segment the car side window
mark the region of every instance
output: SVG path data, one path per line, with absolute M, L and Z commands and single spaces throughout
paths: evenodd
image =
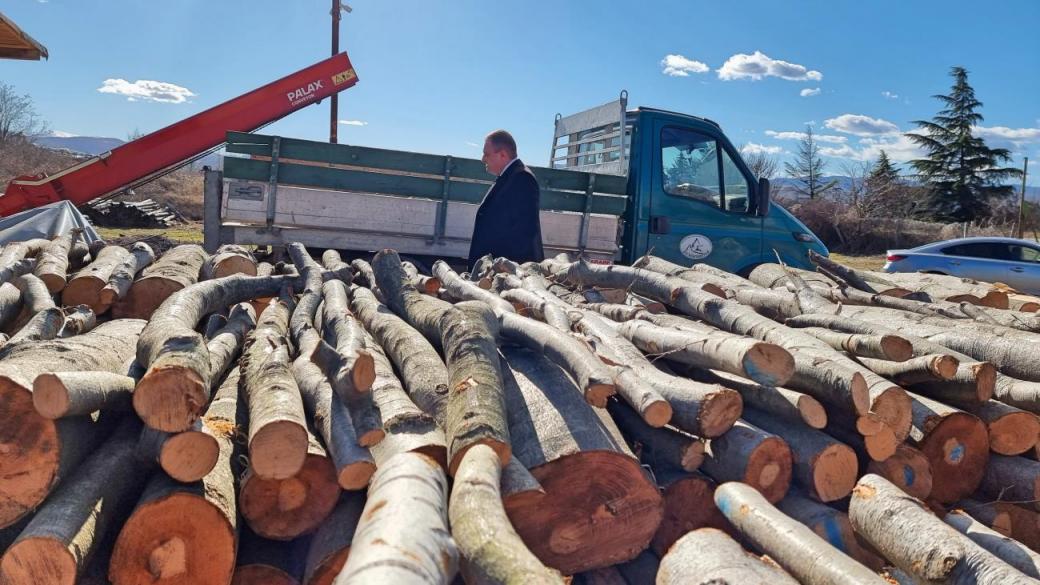
M 1040 250 L 1031 247 L 1019 245 L 1012 245 L 1011 248 L 1013 258 L 1017 261 L 1033 263 L 1040 263 Z
M 750 186 L 747 179 L 736 165 L 725 149 L 722 149 L 722 156 L 723 178 L 725 209 L 732 212 L 745 213 L 748 209 Z
M 995 242 L 977 242 L 973 243 L 960 244 L 943 248 L 942 251 L 945 255 L 950 255 L 987 259 L 1004 260 L 1009 261 L 1015 259 L 1010 246 L 1006 244 Z
M 721 193 L 720 168 L 717 143 L 714 138 L 684 128 L 666 127 L 661 131 L 661 154 L 664 191 L 668 194 L 692 199 L 720 207 Z

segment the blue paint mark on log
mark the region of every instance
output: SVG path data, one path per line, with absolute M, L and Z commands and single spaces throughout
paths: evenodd
M 953 463 L 959 463 L 964 456 L 965 448 L 963 444 L 959 443 L 950 451 L 949 460 Z
M 827 540 L 830 544 L 844 553 L 848 553 L 843 537 L 841 527 L 833 515 L 824 520 L 823 526 Z
M 908 465 L 904 465 L 903 472 L 904 484 L 908 487 L 913 486 L 915 479 L 915 473 L 912 467 Z

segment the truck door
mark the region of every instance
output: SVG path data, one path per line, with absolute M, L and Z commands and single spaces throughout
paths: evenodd
M 652 158 L 648 252 L 683 265 L 703 262 L 734 272 L 760 261 L 762 250 L 762 218 L 749 212 L 749 201 L 754 191 L 752 177 L 741 170 L 729 145 L 709 128 L 698 129 L 658 120 L 655 124 L 656 139 Z

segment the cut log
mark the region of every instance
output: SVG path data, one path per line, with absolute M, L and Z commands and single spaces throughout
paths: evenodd
M 99 410 L 122 412 L 132 410 L 132 395 L 137 379 L 128 375 L 111 372 L 76 371 L 78 372 L 49 372 L 37 376 L 33 382 L 33 404 L 39 414 L 51 420 L 70 416 L 88 415 Z
M 71 248 L 82 232 L 81 228 L 72 228 L 69 232 L 53 240 L 36 255 L 37 262 L 33 273 L 45 283 L 51 294 L 58 293 L 65 287 L 69 265 L 69 257 Z
M 234 244 L 226 244 L 219 247 L 214 255 L 208 258 L 201 267 L 200 281 L 224 277 L 236 274 L 242 274 L 250 276 L 257 276 L 257 263 L 255 258 L 249 250 L 242 246 Z
M 129 258 L 130 254 L 123 246 L 105 246 L 99 253 L 96 259 L 88 266 L 74 275 L 68 282 L 62 291 L 62 304 L 66 306 L 87 305 L 96 313 L 100 314 L 107 310 L 108 306 L 101 300 L 101 291 L 107 284 L 114 270 Z
M 154 262 L 155 254 L 151 247 L 145 242 L 138 242 L 133 244 L 129 250 L 129 255 L 123 259 L 112 271 L 105 286 L 99 292 L 99 299 L 102 308 L 98 313 L 103 313 L 116 302 L 126 297 L 130 290 L 136 274 Z
M 361 326 L 351 313 L 348 304 L 346 287 L 342 281 L 333 280 L 324 283 L 322 290 L 323 299 L 322 322 L 323 339 L 335 351 L 329 352 L 325 346 L 319 345 L 324 350 L 313 355 L 319 360 L 318 365 L 329 374 L 331 384 L 339 395 L 347 395 L 366 392 L 370 389 L 375 378 L 373 358 L 365 348 Z
M 87 334 L 65 339 L 18 345 L 5 349 L 4 358 L 0 363 L 0 399 L 5 415 L 4 424 L 0 425 L 0 507 L 0 527 L 10 525 L 39 505 L 55 485 L 66 476 L 103 440 L 107 426 L 102 419 L 94 417 L 70 417 L 52 421 L 38 414 L 33 406 L 32 381 L 42 373 L 58 371 L 90 371 L 125 372 L 144 322 L 137 320 L 117 320 L 103 324 Z
M 911 436 L 911 444 L 919 449 L 929 460 L 933 479 L 932 498 L 942 503 L 952 503 L 974 492 L 982 480 L 989 457 L 989 442 L 985 426 L 977 417 L 921 396 L 912 395 L 914 424 Z
M 739 392 L 746 407 L 750 407 L 768 413 L 772 416 L 785 421 L 803 423 L 814 429 L 824 429 L 827 424 L 827 414 L 822 404 L 814 398 L 806 394 L 785 388 L 764 386 L 727 373 L 709 370 L 701 370 L 692 368 L 686 371 L 687 375 L 703 382 L 718 384 Z
M 842 333 L 823 328 L 803 328 L 801 331 L 825 342 L 832 347 L 856 356 L 899 362 L 912 358 L 913 352 L 912 344 L 900 337 L 893 335 L 866 335 Z
M 805 525 L 834 548 L 874 571 L 879 572 L 887 562 L 859 542 L 846 513 L 818 502 L 801 493 L 790 493 L 777 504 L 777 508 L 784 514 Z
M 1035 579 L 1040 579 L 1040 555 L 1017 541 L 991 529 L 960 510 L 954 510 L 944 517 L 945 522 L 967 537 L 973 542 L 1021 572 Z
M 1040 437 L 1040 419 L 1034 414 L 994 400 L 989 400 L 976 406 L 966 405 L 966 409 L 980 419 L 986 426 L 988 433 L 990 449 L 995 453 L 1002 455 L 1020 455 L 1033 449 Z
M 158 462 L 163 471 L 176 481 L 187 483 L 198 481 L 207 475 L 216 464 L 219 457 L 219 442 L 212 431 L 200 418 L 189 430 L 177 433 L 168 433 L 145 427 L 140 436 L 138 450 L 141 458 L 149 461 Z M 216 397 L 211 405 L 218 402 Z
M 467 583 L 482 584 L 505 583 L 564 583 L 559 573 L 544 566 L 528 549 L 513 528 L 504 510 L 500 490 L 501 465 L 496 453 L 487 445 L 477 445 L 466 451 L 458 468 L 450 498 L 449 513 L 452 535 L 463 558 L 462 573 Z
M 723 532 L 713 528 L 702 528 L 691 532 L 681 538 L 662 558 L 656 580 L 656 585 L 686 585 L 694 583 L 765 585 L 796 585 L 798 581 L 778 567 L 764 559 L 748 553 L 735 541 Z
M 35 259 L 31 262 L 24 262 L 24 260 L 36 257 L 43 249 L 51 244 L 50 240 L 39 238 L 36 238 L 21 242 L 13 242 L 5 245 L 0 253 L 0 282 L 7 282 L 20 275 L 26 274 L 26 270 L 31 273 L 35 267 Z
M 410 284 L 396 252 L 392 250 L 382 250 L 374 256 L 370 270 L 371 278 L 375 280 L 381 293 L 385 298 L 385 303 L 391 310 L 417 330 L 435 347 L 440 348 L 442 343 L 440 321 L 443 314 L 452 308 L 451 304 L 421 293 Z M 372 288 L 372 284 L 367 284 L 368 288 Z
M 379 302 L 370 290 L 354 286 L 351 290 L 351 305 L 356 315 L 393 362 L 410 397 L 423 411 L 431 415 L 443 429 L 445 423 L 448 388 L 448 373 L 447 368 L 433 346 L 405 321 L 398 317 L 387 307 Z
M 147 468 L 141 468 L 134 458 L 136 441 L 141 425 L 134 417 L 127 417 L 116 430 L 44 504 L 0 560 L 0 582 L 74 585 L 107 533 L 116 529 L 139 495 L 149 474 Z
M 421 274 L 411 262 L 402 262 L 402 266 L 411 280 L 412 285 L 424 293 L 430 295 L 436 295 L 443 285 L 438 278 Z
M 870 473 L 859 480 L 850 502 L 849 515 L 855 530 L 897 567 L 922 580 L 940 581 L 953 584 L 994 585 L 1025 584 L 1033 581 L 969 540 L 934 516 L 921 502 L 909 496 L 879 476 Z
M 587 401 L 591 404 L 601 408 L 605 406 L 608 398 L 616 392 L 613 372 L 592 354 L 586 346 L 572 336 L 564 334 L 550 325 L 510 312 L 499 312 L 498 317 L 502 335 L 508 340 L 543 354 L 570 374 L 578 383 Z
M 10 334 L 15 334 L 27 323 L 43 311 L 56 308 L 54 300 L 44 282 L 32 274 L 25 274 L 14 279 L 13 283 L 20 293 L 21 303 L 21 311 L 15 319 L 8 324 L 6 331 Z
M 494 309 L 496 314 L 515 312 L 513 306 L 507 301 L 473 282 L 462 278 L 445 262 L 439 260 L 433 264 L 433 275 L 439 279 L 450 296 L 459 299 L 482 301 Z
M 1021 542 L 1033 550 L 1040 548 L 1040 515 L 1035 511 L 1010 503 L 997 501 L 982 502 L 968 497 L 956 503 L 956 508 L 964 511 L 980 522 L 998 532 Z
M 242 478 L 238 495 L 241 514 L 251 529 L 264 538 L 282 541 L 288 541 L 312 532 L 322 523 L 336 505 L 340 490 L 337 481 L 336 469 L 315 437 L 308 432 L 308 445 L 306 457 L 301 469 L 291 477 L 280 479 L 264 479 L 257 474 L 250 467 Z
M 806 583 L 843 585 L 853 583 L 868 583 L 881 585 L 886 582 L 869 569 L 841 552 L 804 525 L 780 512 L 756 490 L 750 486 L 737 482 L 722 483 L 716 490 L 714 497 L 717 506 L 740 534 L 757 548 L 767 554 L 797 579 Z
M 368 583 L 421 584 L 450 583 L 455 576 L 458 566 L 458 550 L 448 531 L 447 509 L 448 483 L 442 468 L 434 461 L 418 453 L 402 453 L 393 457 L 378 469 L 371 485 L 368 499 L 355 533 L 349 556 L 342 571 L 335 581 L 337 585 Z
M 649 482 L 608 414 L 585 403 L 574 383 L 557 365 L 528 350 L 505 346 L 502 369 L 514 456 L 524 465 L 542 488 L 517 491 L 505 496 L 505 509 L 516 531 L 535 555 L 545 564 L 567 575 L 632 559 L 648 545 L 661 519 L 662 501 L 656 487 Z
M 625 439 L 644 463 L 656 468 L 670 468 L 688 471 L 693 471 L 700 467 L 705 455 L 705 445 L 701 439 L 674 429 L 651 427 L 632 409 L 616 400 L 608 401 L 607 408 Z
M 883 461 L 870 461 L 867 466 L 867 472 L 881 476 L 911 496 L 923 500 L 927 499 L 931 494 L 933 482 L 930 463 L 927 457 L 918 450 L 905 444 L 900 444 L 896 449 L 894 454 Z
M 0 328 L 5 328 L 13 322 L 18 316 L 22 309 L 21 291 L 13 284 L 9 282 L 5 282 L 0 285 Z
M 321 300 L 321 280 L 319 274 L 320 267 L 306 254 L 297 249 L 293 252 L 302 265 L 303 292 L 291 317 L 290 326 L 293 340 L 300 354 L 293 363 L 293 372 L 301 393 L 307 413 L 314 425 L 315 430 L 322 439 L 336 470 L 337 481 L 341 488 L 350 490 L 363 489 L 369 482 L 375 471 L 375 463 L 367 449 L 360 445 L 351 415 L 346 406 L 335 394 L 324 372 L 310 361 L 310 355 L 321 340 L 314 326 L 314 318 Z
M 662 468 L 653 468 L 655 480 L 660 487 L 664 503 L 663 518 L 651 542 L 651 549 L 659 555 L 663 555 L 684 535 L 692 530 L 703 528 L 715 528 L 728 531 L 732 530 L 728 522 L 715 505 L 713 498 L 716 485 L 710 478 L 698 472 L 685 472 Z
M 668 423 L 697 436 L 708 438 L 719 436 L 729 430 L 740 415 L 743 405 L 740 396 L 734 391 L 716 384 L 706 384 L 667 374 L 648 361 L 635 345 L 617 333 L 606 320 L 591 312 L 584 312 L 577 325 L 600 358 L 617 364 L 619 371 L 618 384 L 622 391 L 620 395 L 652 425 Z M 658 395 L 668 403 L 668 411 L 656 406 Z M 671 414 L 665 421 L 664 414 Z
M 824 431 L 841 442 L 854 448 L 858 453 L 865 454 L 871 461 L 885 461 L 894 454 L 900 442 L 890 428 L 884 424 L 878 424 L 877 418 L 870 414 L 859 417 L 850 417 L 843 413 L 831 410 L 828 414 L 828 421 Z M 863 433 L 868 430 L 868 434 Z
M 0 356 L 4 355 L 17 345 L 57 339 L 65 323 L 65 316 L 61 309 L 51 307 L 37 313 L 13 335 L 8 339 L 5 348 L 0 352 Z
M 64 338 L 82 334 L 94 328 L 97 323 L 96 315 L 93 310 L 83 304 L 79 306 L 65 309 L 64 321 L 62 326 L 58 332 L 57 337 Z
M 1014 457 L 992 454 L 987 465 L 981 482 L 978 487 L 980 494 L 990 500 L 1003 501 L 1023 505 L 1035 510 L 1040 510 L 1040 462 L 1024 457 Z
M 904 386 L 911 386 L 917 384 L 952 380 L 956 375 L 959 365 L 959 360 L 950 355 L 940 354 L 932 354 L 912 358 L 899 362 L 862 358 L 857 360 L 875 373 Z
M 260 317 L 256 328 L 247 339 L 240 362 L 242 373 L 242 389 L 249 411 L 249 427 L 248 444 L 251 469 L 262 478 L 274 480 L 287 479 L 297 474 L 304 465 L 308 452 L 308 434 L 305 415 L 300 391 L 292 372 L 289 345 L 286 337 L 291 310 L 286 301 L 287 295 L 276 302 L 272 302 Z
M 306 585 L 332 585 L 333 581 L 341 571 L 349 555 L 352 541 L 365 504 L 364 492 L 343 492 L 335 508 L 314 534 L 306 557 L 304 577 L 302 583 Z
M 309 545 L 309 537 L 302 537 L 290 542 L 280 542 L 264 538 L 245 526 L 240 531 L 235 571 L 230 585 L 300 585 L 305 571 L 304 558 Z
M 791 449 L 783 439 L 740 420 L 727 433 L 708 442 L 705 459 L 700 469 L 717 482 L 741 481 L 762 492 L 770 502 L 776 502 L 784 497 L 790 485 L 793 463 Z
M 229 434 L 220 440 L 220 455 L 217 465 L 200 481 L 186 484 L 177 482 L 159 472 L 148 484 L 137 506 L 123 527 L 116 542 L 109 568 L 109 577 L 114 585 L 151 585 L 157 582 L 174 584 L 225 585 L 231 581 L 235 565 L 237 530 L 237 513 L 235 493 L 235 479 L 240 472 L 241 445 Z M 240 368 L 234 368 L 222 383 L 217 396 L 227 395 L 237 389 L 240 379 Z M 246 414 L 238 406 L 232 427 L 246 424 Z
M 270 297 L 260 297 L 250 301 L 254 309 L 254 313 L 260 315 L 274 297 L 268 296 Z M 256 265 L 256 276 L 270 276 L 274 274 L 274 266 L 267 262 L 261 262 Z
M 801 423 L 782 420 L 767 412 L 746 408 L 743 417 L 752 424 L 763 430 L 781 437 L 790 448 L 793 460 L 792 477 L 806 489 L 810 496 L 824 503 L 842 499 L 850 493 L 856 482 L 858 467 L 856 454 L 851 448 L 835 440 L 826 434 Z
M 241 352 L 242 346 L 246 337 L 256 326 L 256 315 L 251 304 L 243 302 L 231 308 L 229 314 L 222 327 L 218 329 L 211 335 L 207 335 L 207 351 L 210 361 L 210 381 L 222 380 Z
M 126 295 L 112 305 L 112 313 L 115 318 L 126 317 L 148 319 L 165 300 L 175 293 L 197 282 L 200 268 L 209 256 L 201 246 L 192 244 L 178 246 L 168 251 L 157 261 L 143 269 L 140 278 L 134 281 Z
M 835 261 L 812 250 L 809 250 L 809 258 L 812 263 L 832 274 L 840 278 L 846 283 L 859 290 L 873 294 L 881 293 L 875 286 L 871 285 L 864 276 L 854 269 L 845 266 Z
M 571 329 L 571 321 L 564 307 L 532 291 L 520 288 L 503 290 L 500 294 L 504 299 L 512 303 L 517 312 L 524 316 L 531 316 L 548 324 L 557 330 L 569 333 Z
M 716 369 L 747 378 L 768 386 L 781 386 L 790 379 L 794 371 L 794 359 L 786 350 L 776 345 L 745 337 L 738 336 L 706 327 L 700 336 L 691 329 L 678 330 L 661 328 L 644 321 L 635 320 L 623 323 L 617 330 L 652 358 L 663 356 L 695 367 Z
M 148 369 L 134 393 L 134 409 L 149 427 L 168 432 L 185 431 L 200 415 L 209 399 L 213 379 L 211 359 L 206 339 L 194 330 L 204 316 L 256 297 L 277 294 L 289 277 L 282 276 L 254 277 L 237 275 L 216 280 L 204 281 L 187 287 L 173 294 L 155 311 L 142 335 L 137 351 L 138 362 Z M 161 268 L 161 262 L 151 268 Z
M 409 451 L 421 453 L 436 461 L 447 470 L 447 450 L 445 434 L 432 416 L 421 411 L 407 395 L 398 379 L 388 358 L 366 331 L 365 336 L 366 347 L 370 347 L 375 364 L 376 380 L 372 388 L 372 398 L 381 416 L 382 428 L 387 436 L 371 448 L 372 455 L 378 465 L 387 460 L 397 453 Z

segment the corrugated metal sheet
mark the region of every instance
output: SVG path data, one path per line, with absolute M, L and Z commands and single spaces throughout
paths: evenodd
M 11 19 L 0 13 L 0 58 L 31 60 L 38 60 L 49 57 L 46 47 L 41 44 L 20 29 Z

